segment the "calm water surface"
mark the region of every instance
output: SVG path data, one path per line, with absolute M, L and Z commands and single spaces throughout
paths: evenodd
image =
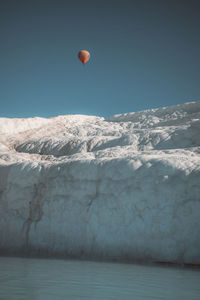
M 181 300 L 200 300 L 200 269 L 177 268 L 171 267 L 149 266 L 129 264 L 107 263 L 103 263 L 69 260 L 10 258 L 0 257 L 0 300 L 42 300 L 63 299 L 72 300 L 77 299 L 108 300 L 112 299 L 117 300 L 124 300 L 128 299 L 133 300 L 150 299 L 154 300 L 158 299 Z

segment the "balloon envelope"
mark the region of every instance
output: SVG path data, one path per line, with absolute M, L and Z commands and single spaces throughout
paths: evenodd
M 79 50 L 78 56 L 79 60 L 84 64 L 90 59 L 90 53 L 89 52 L 85 50 L 81 50 L 80 52 Z

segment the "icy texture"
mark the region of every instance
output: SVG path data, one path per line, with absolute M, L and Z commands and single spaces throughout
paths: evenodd
M 104 259 L 155 261 L 200 264 L 200 101 L 171 107 L 114 116 L 108 119 L 92 116 L 74 115 L 60 116 L 53 118 L 8 119 L 4 118 L 0 119 L 0 253 L 46 254 Z

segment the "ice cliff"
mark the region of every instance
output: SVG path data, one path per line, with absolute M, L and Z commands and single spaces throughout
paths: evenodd
M 101 117 L 78 115 L 68 115 L 45 119 L 41 118 L 16 119 L 0 118 L 0 254 L 22 254 L 45 255 L 102 259 L 174 262 L 181 263 L 200 264 L 200 101 L 170 107 L 113 116 L 107 119 Z

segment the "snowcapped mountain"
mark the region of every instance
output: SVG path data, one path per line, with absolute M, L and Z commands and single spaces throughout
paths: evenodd
M 200 264 L 200 102 L 193 102 L 175 106 L 113 116 L 107 119 L 101 117 L 78 115 L 69 115 L 50 118 L 38 118 L 16 119 L 0 118 L 0 253 L 15 254 L 48 255 L 82 257 L 100 259 L 135 260 L 142 261 L 189 263 Z

